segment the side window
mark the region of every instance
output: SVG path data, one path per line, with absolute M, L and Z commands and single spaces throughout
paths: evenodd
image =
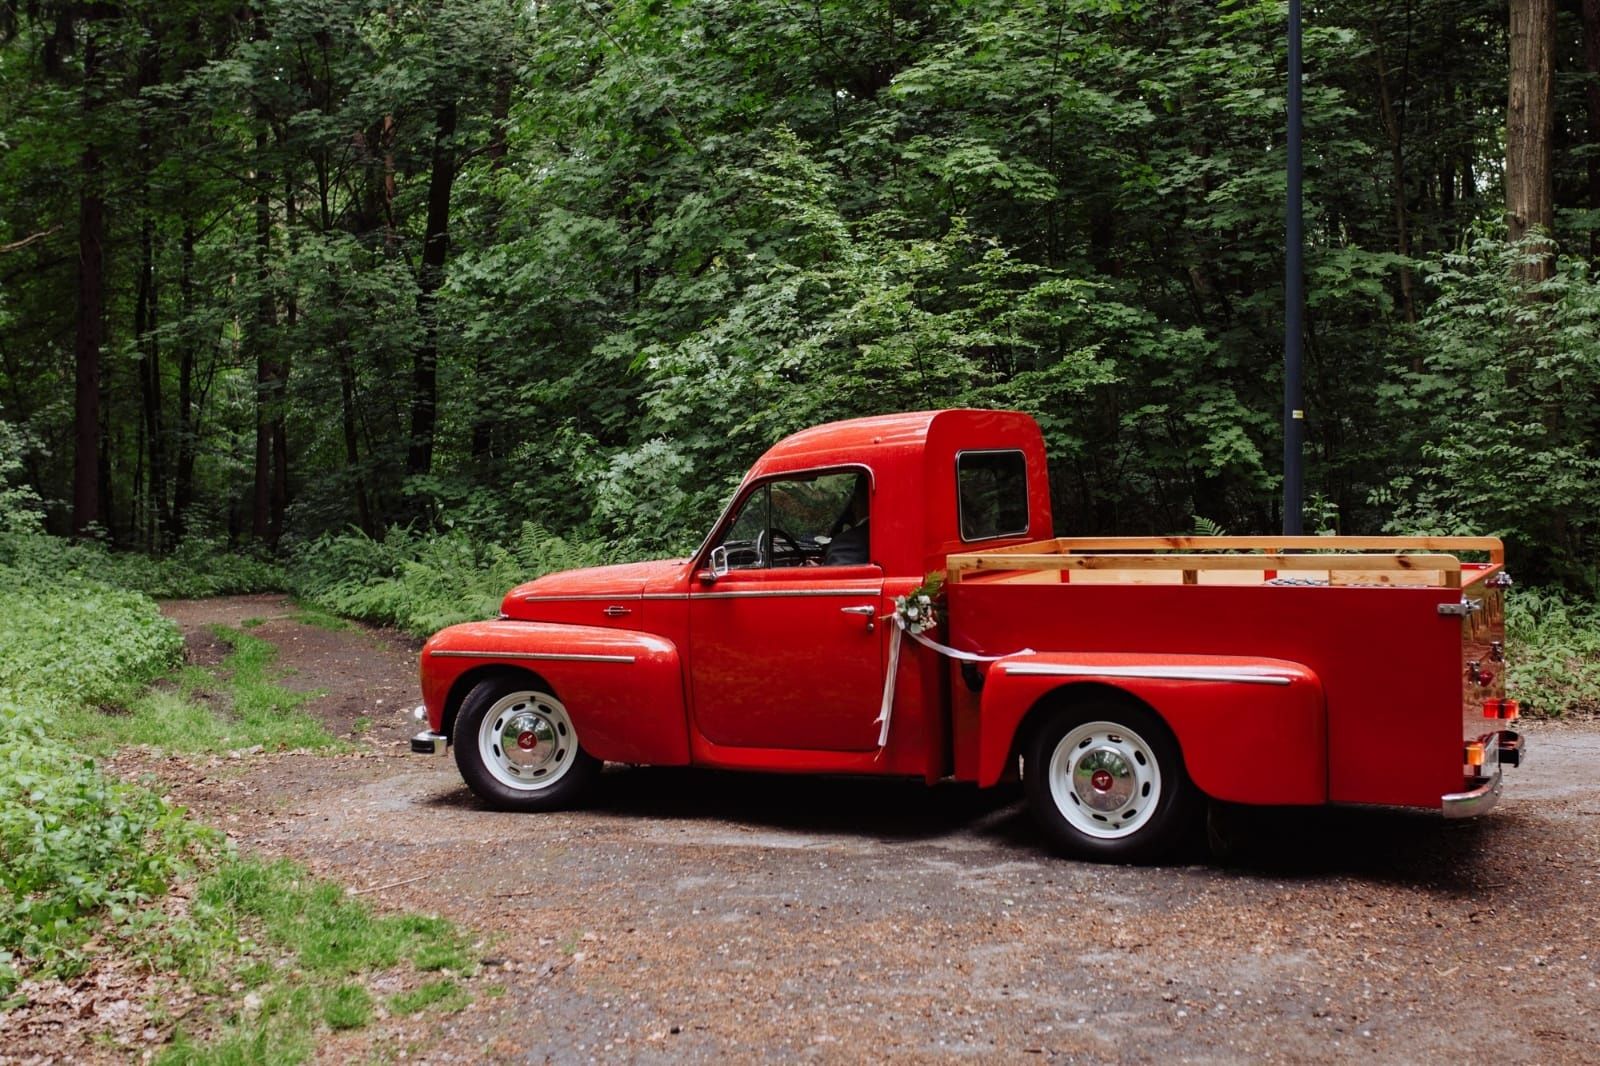
M 960 529 L 963 541 L 975 541 L 1027 534 L 1029 527 L 1029 512 L 1026 462 L 1022 451 L 962 452 L 957 459 L 957 471 Z
M 869 532 L 870 490 L 866 474 L 850 471 L 795 477 L 768 482 L 751 493 L 719 543 L 727 551 L 729 569 L 856 565 L 869 562 Z

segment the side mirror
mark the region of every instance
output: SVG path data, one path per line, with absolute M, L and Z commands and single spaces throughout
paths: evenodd
M 729 571 L 727 547 L 719 545 L 712 550 L 709 557 L 710 569 L 700 572 L 700 580 L 706 584 L 710 584 L 727 575 Z

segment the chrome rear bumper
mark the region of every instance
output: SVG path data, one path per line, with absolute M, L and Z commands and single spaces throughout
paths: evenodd
M 1441 805 L 1443 816 L 1450 819 L 1475 817 L 1488 812 L 1499 802 L 1503 788 L 1502 770 L 1504 765 L 1519 766 L 1525 757 L 1525 739 L 1515 732 L 1504 730 L 1483 736 L 1485 774 L 1467 780 L 1468 790 L 1441 796 Z

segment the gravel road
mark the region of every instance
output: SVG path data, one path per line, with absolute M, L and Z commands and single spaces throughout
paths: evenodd
M 1478 822 L 1446 823 L 1435 815 L 1371 810 L 1249 812 L 1231 819 L 1231 857 L 1153 869 L 1091 866 L 1045 854 L 1015 790 L 609 767 L 592 810 L 526 817 L 483 811 L 463 786 L 451 760 L 405 754 L 415 682 L 413 645 L 382 633 L 317 631 L 292 620 L 279 600 L 257 597 L 168 605 L 169 613 L 198 637 L 206 623 L 268 617 L 254 632 L 279 643 L 293 684 L 329 690 L 312 708 L 338 729 L 370 716 L 365 752 L 348 756 L 265 755 L 204 760 L 167 772 L 175 796 L 255 850 L 290 855 L 390 906 L 447 915 L 482 934 L 484 964 L 465 1012 L 374 1029 L 359 1050 L 344 1043 L 324 1053 L 330 1062 L 356 1051 L 427 1061 L 559 1062 L 802 1059 L 825 1061 L 1165 1061 L 1600 1062 L 1600 780 L 1600 727 L 1535 723 L 1528 765 L 1512 774 L 1501 808 Z

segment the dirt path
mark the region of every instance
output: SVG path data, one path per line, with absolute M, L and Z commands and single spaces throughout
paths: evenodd
M 451 760 L 405 754 L 415 693 L 413 645 L 382 633 L 317 630 L 293 620 L 281 600 L 256 597 L 167 606 L 198 644 L 205 624 L 268 618 L 254 633 L 278 643 L 295 684 L 329 691 L 309 708 L 346 734 L 357 718 L 371 718 L 363 756 L 269 756 L 210 760 L 172 775 L 174 796 L 254 850 L 292 855 L 335 878 L 393 906 L 444 914 L 484 935 L 484 969 L 466 1012 L 372 1029 L 367 1050 L 429 1061 L 674 1061 L 685 1059 L 1188 1061 L 1594 1062 L 1600 1059 L 1600 726 L 1534 726 L 1529 764 L 1513 776 L 1501 809 L 1477 823 L 1445 823 L 1434 816 L 1380 811 L 1266 812 L 1245 823 L 1246 854 L 1231 861 L 1149 870 L 1072 864 L 1046 855 L 1014 792 L 829 779 L 769 778 L 694 771 L 609 768 L 594 810 L 521 817 L 482 810 L 462 786 Z M 343 1044 L 323 1056 L 334 1062 L 354 1050 Z

